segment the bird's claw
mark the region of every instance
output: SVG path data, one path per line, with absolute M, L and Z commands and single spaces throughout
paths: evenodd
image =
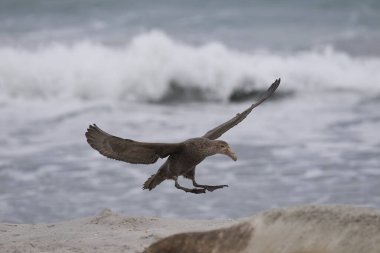
M 192 193 L 199 194 L 206 193 L 206 189 L 201 189 L 195 188 L 190 191 Z
M 211 192 L 217 189 L 224 188 L 224 187 L 228 187 L 228 185 L 219 185 L 215 186 L 206 186 L 205 188 L 206 190 Z

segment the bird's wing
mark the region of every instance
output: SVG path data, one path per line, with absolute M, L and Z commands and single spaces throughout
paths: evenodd
M 90 146 L 106 157 L 135 164 L 151 164 L 156 162 L 159 158 L 163 158 L 173 153 L 180 151 L 184 144 L 180 143 L 149 143 L 133 141 L 134 140 L 120 138 L 109 134 L 102 130 L 94 124 L 89 126 L 85 135 Z
M 247 109 L 241 113 L 238 113 L 236 116 L 224 123 L 207 132 L 203 137 L 203 138 L 207 138 L 213 140 L 218 138 L 227 131 L 245 119 L 250 112 L 256 107 L 266 100 L 267 98 L 271 96 L 278 87 L 280 83 L 281 79 L 277 79 L 260 98 L 257 102 L 253 104 Z

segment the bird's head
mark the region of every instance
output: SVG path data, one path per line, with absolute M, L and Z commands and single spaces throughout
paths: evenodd
M 237 160 L 237 156 L 236 155 L 232 150 L 227 142 L 220 140 L 216 140 L 214 145 L 215 145 L 217 155 L 218 154 L 223 154 L 229 156 L 232 160 L 236 161 Z

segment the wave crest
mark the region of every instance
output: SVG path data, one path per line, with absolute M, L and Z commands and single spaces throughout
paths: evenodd
M 237 96 L 245 97 L 267 87 L 275 78 L 282 77 L 284 91 L 325 90 L 344 89 L 362 92 L 380 92 L 380 58 L 356 58 L 329 48 L 295 53 L 288 55 L 281 55 L 269 52 L 256 52 L 248 53 L 230 49 L 217 42 L 210 43 L 200 46 L 193 46 L 176 41 L 159 31 L 153 31 L 134 37 L 125 47 L 115 47 L 84 41 L 71 45 L 53 44 L 33 50 L 24 48 L 0 47 L 0 96 L 5 99 L 17 97 L 34 99 L 39 98 L 53 99 L 58 98 L 69 98 L 89 100 L 104 99 L 127 101 L 207 100 L 230 100 Z

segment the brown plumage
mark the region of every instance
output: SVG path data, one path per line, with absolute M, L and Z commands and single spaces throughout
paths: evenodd
M 150 164 L 154 163 L 160 158 L 169 157 L 159 169 L 156 174 L 152 175 L 143 185 L 143 189 L 147 189 L 151 190 L 163 181 L 167 179 L 171 179 L 175 181 L 175 187 L 186 192 L 197 193 L 205 193 L 206 191 L 213 191 L 220 188 L 226 187 L 229 185 L 219 185 L 211 186 L 198 184 L 195 180 L 195 167 L 207 157 L 217 154 L 223 154 L 228 156 L 236 162 L 237 157 L 226 142 L 221 140 L 215 140 L 223 134 L 246 118 L 249 113 L 274 93 L 280 83 L 280 79 L 277 79 L 260 98 L 257 102 L 253 104 L 247 109 L 226 122 L 214 128 L 201 137 L 189 139 L 179 143 L 149 143 L 120 138 L 107 133 L 94 124 L 89 126 L 85 135 L 90 146 L 106 157 L 134 164 Z M 191 180 L 196 188 L 190 189 L 179 185 L 177 180 L 178 176 L 183 176 Z

